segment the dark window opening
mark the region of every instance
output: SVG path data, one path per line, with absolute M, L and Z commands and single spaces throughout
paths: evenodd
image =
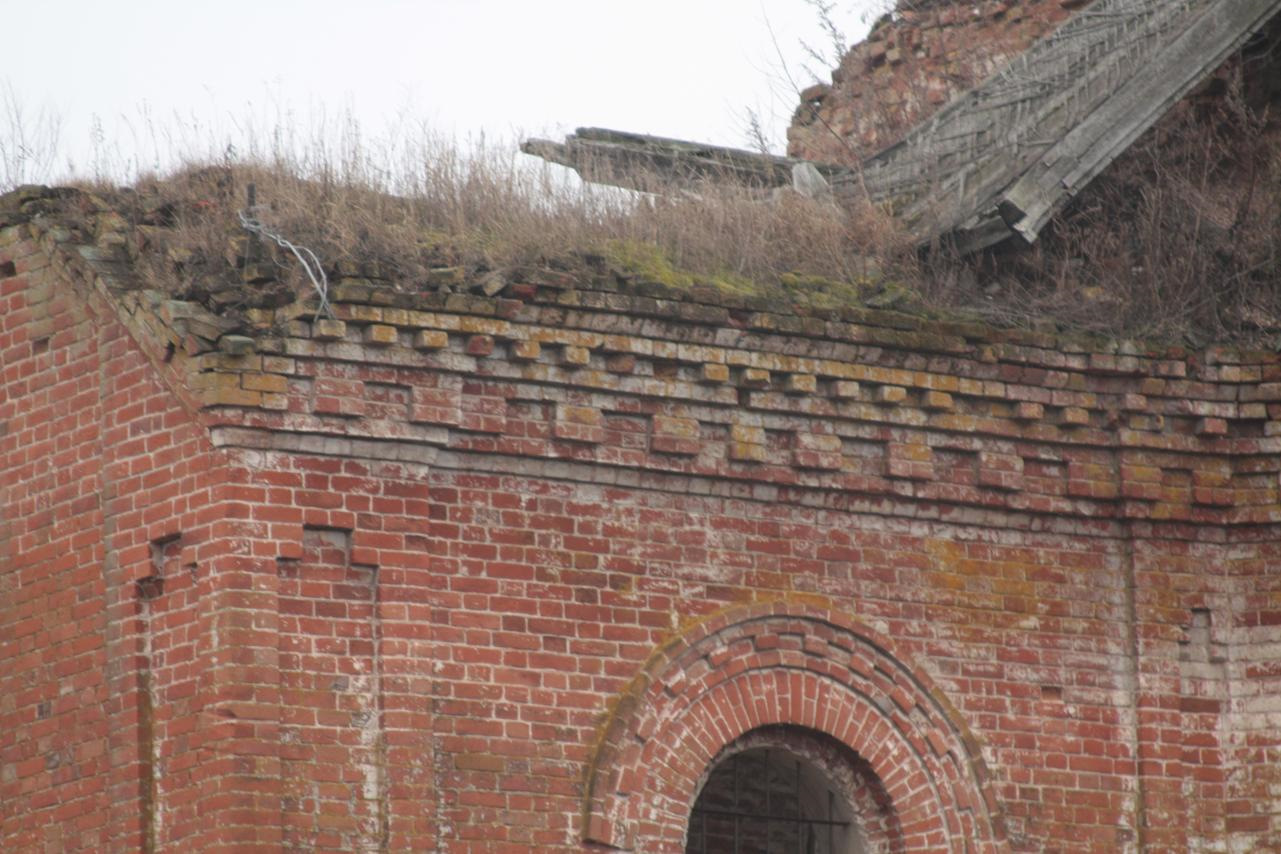
M 759 747 L 729 755 L 712 770 L 691 811 L 685 854 L 857 854 L 864 851 L 852 808 L 823 771 L 813 763 L 782 748 Z

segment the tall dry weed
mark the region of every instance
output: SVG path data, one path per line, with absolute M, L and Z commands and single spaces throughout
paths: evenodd
M 465 148 L 419 127 L 416 135 L 391 142 L 365 139 L 353 127 L 340 144 L 280 145 L 253 157 L 227 158 L 215 165 L 191 165 L 163 179 L 146 180 L 120 200 L 138 209 L 165 210 L 167 228 L 148 231 L 160 250 L 140 255 L 152 283 L 200 300 L 228 288 L 246 254 L 245 235 L 238 218 L 254 185 L 257 219 L 273 231 L 316 253 L 326 267 L 374 270 L 392 286 L 408 291 L 438 284 L 441 268 L 455 268 L 469 281 L 531 265 L 563 264 L 588 256 L 626 263 L 637 258 L 634 245 L 649 246 L 640 274 L 653 276 L 656 256 L 664 269 L 679 270 L 676 286 L 693 275 L 702 282 L 750 293 L 773 293 L 782 277 L 850 284 L 852 295 L 869 275 L 879 276 L 889 255 L 910 266 L 911 254 L 888 218 L 871 209 L 852 214 L 831 203 L 786 191 L 770 195 L 712 180 L 672 192 L 637 193 L 584 184 L 555 168 L 516 153 L 516 147 L 479 141 Z M 269 257 L 287 287 L 280 293 L 261 288 L 255 296 L 264 300 L 283 299 L 305 284 L 285 253 Z
M 1281 327 L 1281 128 L 1274 125 L 1266 107 L 1252 107 L 1231 84 L 1215 97 L 1183 104 L 1094 181 L 1029 251 L 1004 253 L 985 259 L 989 292 L 985 301 L 992 313 L 1015 321 L 1051 317 L 1066 325 L 1108 333 L 1198 341 L 1250 337 Z

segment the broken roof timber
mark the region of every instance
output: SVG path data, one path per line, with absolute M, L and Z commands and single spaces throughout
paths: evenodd
M 686 184 L 702 179 L 764 189 L 791 185 L 795 166 L 807 162 L 798 159 L 757 153 L 744 150 L 634 133 L 597 128 L 580 128 L 562 143 L 541 139 L 526 140 L 522 145 L 522 151 L 574 169 L 586 180 L 645 191 L 653 191 L 665 185 Z M 842 167 L 814 164 L 826 179 L 851 170 Z
M 1196 85 L 1221 65 L 1241 44 L 1281 10 L 1281 0 L 1222 0 L 1209 6 L 1110 97 L 1003 191 L 996 204 L 1002 219 L 1028 242 L 1034 241 L 1042 228 L 1083 188 Z
M 1100 0 L 1030 47 L 981 84 L 962 95 L 910 130 L 902 140 L 864 161 L 864 181 L 872 194 L 894 199 L 901 217 L 916 231 L 943 234 L 958 228 L 977 211 L 985 211 L 988 201 L 1109 96 L 1155 52 L 1165 34 L 1176 28 L 1189 12 L 1214 0 Z
M 963 250 L 974 251 L 1017 234 L 1032 243 L 1052 216 L 1198 83 L 1214 72 L 1237 47 L 1281 9 L 1281 0 L 1097 0 L 979 86 L 961 96 L 909 132 L 904 140 L 864 161 L 862 181 L 871 196 L 892 199 L 897 215 L 922 241 L 949 234 Z
M 1281 0 L 1097 0 L 985 82 L 961 96 L 909 132 L 905 138 L 853 168 L 813 163 L 839 200 L 859 196 L 890 203 L 899 218 L 923 245 L 947 236 L 965 251 L 975 251 L 1017 235 L 1032 243 L 1052 217 L 1198 83 L 1214 72 L 1241 44 L 1281 11 Z M 541 140 L 527 141 L 522 150 L 577 169 L 584 179 L 649 190 L 699 179 L 725 181 L 764 188 L 788 185 L 803 161 L 696 143 L 597 129 L 581 129 L 562 144 Z

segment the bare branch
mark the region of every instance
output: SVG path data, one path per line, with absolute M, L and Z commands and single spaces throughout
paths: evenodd
M 32 114 L 22 102 L 10 83 L 6 82 L 0 88 L 0 119 L 6 127 L 4 133 L 0 135 L 0 193 L 24 183 L 36 183 L 51 180 L 52 170 L 58 157 L 61 120 L 59 116 L 42 106 Z

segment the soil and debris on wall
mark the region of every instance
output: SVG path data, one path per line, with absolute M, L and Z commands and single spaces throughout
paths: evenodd
M 958 258 L 943 245 L 927 253 L 919 288 L 927 305 L 969 305 L 996 323 L 1046 325 L 1182 340 L 1195 344 L 1228 338 L 1277 345 L 1281 328 L 1281 50 L 1281 20 L 1273 20 L 1079 194 L 1030 247 L 1016 239 L 969 258 Z M 862 43 L 851 48 L 833 74 L 833 82 L 806 89 L 789 133 L 791 156 L 853 164 L 900 139 L 904 133 L 1085 6 L 1089 2 L 969 2 L 902 0 Z
M 291 248 L 244 229 L 240 214 L 249 213 L 275 235 L 314 256 L 332 281 L 353 281 L 391 294 L 448 293 L 501 297 L 517 282 L 586 277 L 622 289 L 720 305 L 759 302 L 777 310 L 824 315 L 850 306 L 944 314 L 1001 325 L 1192 343 L 1227 340 L 1272 345 L 1281 340 L 1281 141 L 1281 24 L 1274 23 L 1097 179 L 1030 249 L 1009 246 L 966 258 L 939 244 L 919 254 L 899 224 L 874 205 L 851 208 L 785 190 L 768 197 L 710 184 L 683 193 L 628 195 L 567 187 L 503 158 L 471 158 L 455 149 L 439 150 L 387 192 L 387 177 L 370 168 L 289 162 L 200 166 L 131 187 L 19 188 L 0 199 L 0 224 L 30 218 L 120 264 L 120 279 L 190 301 L 233 323 L 251 309 L 286 305 L 315 287 Z M 994 38 L 991 56 L 1011 51 L 1067 14 L 1069 4 L 1029 0 L 1021 4 L 916 3 L 901 9 L 851 52 L 836 73 L 837 85 L 818 100 L 831 112 L 824 133 L 839 130 L 840 88 L 874 83 L 889 74 L 898 82 L 944 77 L 952 32 Z M 868 64 L 869 45 L 916 45 L 912 58 Z M 886 140 L 895 125 L 894 113 L 857 113 Z M 848 140 L 859 138 L 858 128 L 844 128 Z M 257 205 L 247 212 L 251 184 Z

